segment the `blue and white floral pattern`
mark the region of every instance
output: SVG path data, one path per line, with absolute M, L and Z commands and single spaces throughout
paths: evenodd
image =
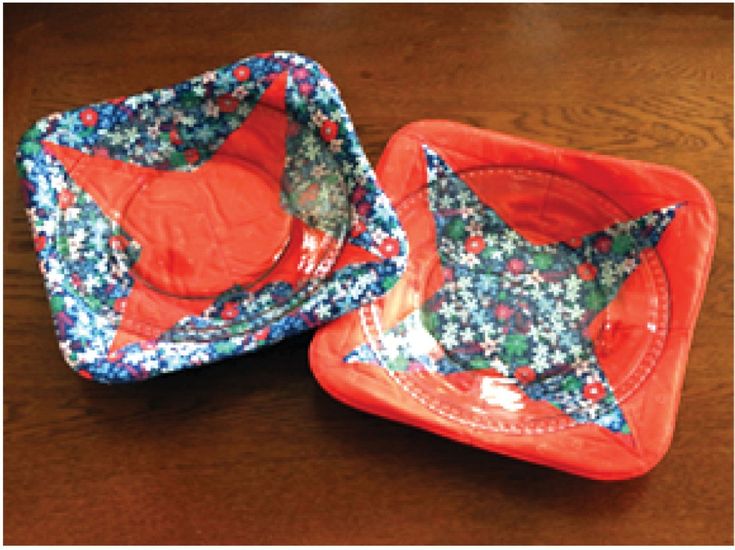
M 246 352 L 324 323 L 384 294 L 396 281 L 406 266 L 407 248 L 406 236 L 362 149 L 335 84 L 315 61 L 294 53 L 276 52 L 246 58 L 167 88 L 103 102 L 42 118 L 25 133 L 17 150 L 17 163 L 40 267 L 44 277 L 62 353 L 71 367 L 84 377 L 107 383 L 135 381 Z M 201 315 L 186 317 L 154 342 L 129 344 L 112 357 L 107 352 L 121 322 L 122 306 L 133 284 L 130 270 L 140 253 L 140 245 L 103 211 L 43 146 L 43 141 L 70 147 L 88 155 L 102 156 L 157 170 L 191 171 L 206 162 L 242 123 L 277 76 L 287 73 L 286 112 L 299 131 L 287 141 L 287 160 L 284 169 L 285 208 L 296 207 L 287 201 L 307 189 L 302 183 L 308 178 L 322 182 L 317 199 L 297 213 L 307 222 L 342 240 L 371 252 L 380 260 L 350 265 L 314 278 L 298 289 L 277 281 L 252 294 L 236 287 L 222 294 Z M 345 211 L 345 217 L 325 216 L 324 203 Z M 223 319 L 222 310 L 233 303 L 237 305 L 235 317 Z
M 629 428 L 609 383 L 596 358 L 592 343 L 584 334 L 584 329 L 616 296 L 621 286 L 639 264 L 642 250 L 655 247 L 679 206 L 670 206 L 565 243 L 533 245 L 503 221 L 491 208 L 484 204 L 456 173 L 433 151 L 425 147 L 429 203 L 435 221 L 436 241 L 445 281 L 441 289 L 396 326 L 380 334 L 380 346 L 364 344 L 346 356 L 345 362 L 377 363 L 392 371 L 428 371 L 443 375 L 473 370 L 489 370 L 513 382 L 530 399 L 548 402 L 579 423 L 595 423 L 614 432 L 629 433 Z

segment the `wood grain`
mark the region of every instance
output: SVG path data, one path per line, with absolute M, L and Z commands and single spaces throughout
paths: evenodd
M 6 543 L 171 543 L 417 543 L 538 544 L 733 543 L 732 363 L 732 6 L 723 5 L 410 5 L 227 5 L 5 5 L 4 322 L 4 534 Z M 592 482 L 469 448 L 349 409 L 326 396 L 309 373 L 306 354 L 309 334 L 246 357 L 132 386 L 104 387 L 80 379 L 67 370 L 58 350 L 14 170 L 12 152 L 23 130 L 40 116 L 98 100 L 167 85 L 250 54 L 275 49 L 298 50 L 320 60 L 340 86 L 370 159 L 375 162 L 392 131 L 418 118 L 448 118 L 556 144 L 673 165 L 695 175 L 715 195 L 721 228 L 711 278 L 691 351 L 675 439 L 667 458 L 645 478 L 619 483 Z

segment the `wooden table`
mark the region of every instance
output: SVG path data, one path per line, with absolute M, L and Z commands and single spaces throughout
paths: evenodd
M 5 543 L 733 543 L 732 365 L 732 8 L 728 6 L 374 5 L 270 6 L 14 5 L 5 7 L 5 342 L 4 517 Z M 673 165 L 693 174 L 709 188 L 718 204 L 721 227 L 712 274 L 692 347 L 674 443 L 663 463 L 643 478 L 614 484 L 589 481 L 477 450 L 347 408 L 323 393 L 309 372 L 306 353 L 310 335 L 211 367 L 121 388 L 96 385 L 71 374 L 59 353 L 11 158 L 20 133 L 42 115 L 98 100 L 170 84 L 244 56 L 273 49 L 292 49 L 319 59 L 339 84 L 370 159 L 375 162 L 391 133 L 407 122 L 422 118 L 448 118 L 561 145 Z

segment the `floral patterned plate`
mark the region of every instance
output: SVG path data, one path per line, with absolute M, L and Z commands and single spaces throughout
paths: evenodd
M 668 168 L 560 149 L 448 122 L 430 121 L 411 124 L 392 137 L 378 168 L 378 177 L 395 206 L 410 242 L 409 266 L 399 284 L 386 295 L 323 328 L 317 334 L 310 351 L 312 369 L 319 382 L 337 398 L 362 409 L 424 428 L 469 444 L 594 478 L 623 478 L 643 474 L 663 456 L 671 438 L 690 340 L 707 278 L 716 230 L 715 213 L 711 198 L 694 179 Z
M 380 295 L 393 286 L 406 265 L 406 238 L 392 207 L 378 185 L 335 86 L 319 64 L 298 54 L 279 52 L 249 57 L 167 88 L 104 102 L 42 118 L 21 139 L 17 159 L 36 247 L 63 355 L 78 374 L 104 383 L 133 381 L 242 353 L 328 321 Z

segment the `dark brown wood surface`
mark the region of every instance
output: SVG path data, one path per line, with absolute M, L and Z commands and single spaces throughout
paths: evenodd
M 4 278 L 4 534 L 6 543 L 727 543 L 733 541 L 732 365 L 732 6 L 373 5 L 269 6 L 220 5 L 5 6 Z M 448 118 L 565 146 L 673 165 L 698 177 L 718 203 L 720 231 L 712 274 L 695 333 L 673 446 L 663 462 L 644 478 L 618 483 L 593 482 L 477 450 L 344 407 L 322 391 L 309 373 L 306 353 L 310 335 L 207 368 L 122 387 L 106 387 L 82 380 L 67 369 L 58 350 L 14 170 L 12 154 L 22 131 L 40 116 L 102 99 L 167 85 L 250 54 L 275 49 L 297 50 L 318 59 L 338 82 L 369 157 L 375 162 L 392 131 L 418 118 Z

